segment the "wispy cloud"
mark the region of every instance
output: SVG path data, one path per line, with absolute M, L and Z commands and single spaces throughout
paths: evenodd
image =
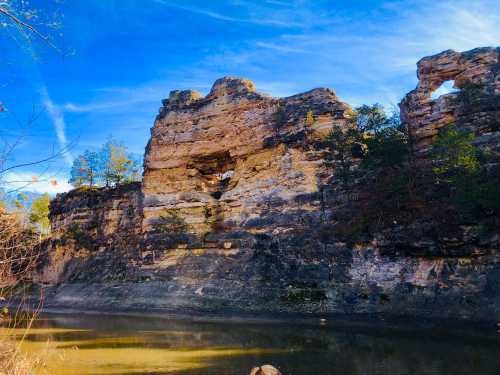
M 138 86 L 103 88 L 91 101 L 82 103 L 69 102 L 60 107 L 66 113 L 106 113 L 121 112 L 142 103 L 144 108 L 152 108 L 173 89 L 191 88 L 206 92 L 215 79 L 225 75 L 245 76 L 256 81 L 259 89 L 275 96 L 286 96 L 318 86 L 329 86 L 337 91 L 342 99 L 356 104 L 379 101 L 388 105 L 396 104 L 416 83 L 416 63 L 420 58 L 449 48 L 461 51 L 479 46 L 500 44 L 500 5 L 495 0 L 485 0 L 474 2 L 459 0 L 444 0 L 440 1 L 420 0 L 390 1 L 373 10 L 364 9 L 361 13 L 342 13 L 342 6 L 316 9 L 313 2 L 272 0 L 258 3 L 242 0 L 226 1 L 224 8 L 210 2 L 204 7 L 166 0 L 155 0 L 167 7 L 226 22 L 263 24 L 279 26 L 273 32 L 240 40 L 236 43 L 219 44 L 194 65 L 187 65 L 167 73 L 169 80 L 157 81 Z M 279 27 L 291 26 L 286 30 Z
M 89 102 L 85 103 L 77 103 L 69 102 L 62 105 L 61 108 L 64 112 L 77 113 L 112 113 L 136 106 L 142 103 L 160 103 L 161 98 L 167 95 L 165 86 L 160 82 L 150 82 L 150 83 L 138 86 L 122 87 L 112 87 L 96 89 L 99 95 Z
M 306 27 L 290 33 L 274 35 L 266 39 L 247 40 L 243 47 L 225 49 L 205 58 L 204 62 L 206 71 L 226 72 L 230 74 L 249 75 L 265 82 L 271 73 L 274 81 L 293 82 L 304 90 L 316 86 L 330 86 L 338 90 L 344 100 L 351 100 L 355 104 L 379 101 L 389 105 L 397 103 L 404 94 L 413 88 L 416 83 L 416 63 L 420 58 L 449 49 L 464 51 L 480 46 L 500 46 L 500 2 L 491 0 L 473 2 L 461 0 L 444 0 L 439 2 L 427 0 L 393 1 L 365 17 L 354 14 L 341 23 L 327 21 L 332 17 L 331 13 L 317 13 L 316 19 L 318 27 Z M 305 9 L 308 3 L 297 4 L 295 12 L 310 13 L 311 9 Z
M 303 23 L 278 13 L 272 14 L 267 14 L 267 17 L 263 17 L 255 13 L 257 7 L 255 3 L 250 3 L 243 1 L 239 1 L 234 4 L 247 11 L 250 5 L 253 11 L 248 16 L 244 17 L 231 16 L 223 13 L 199 7 L 183 5 L 165 0 L 155 0 L 156 2 L 169 7 L 187 12 L 209 17 L 221 21 L 259 25 L 271 26 L 283 28 L 291 28 L 302 27 Z M 268 1 L 265 3 L 276 5 L 285 6 L 290 4 L 277 1 Z
M 136 114 L 146 108 L 149 112 L 150 116 L 154 116 L 154 112 L 152 112 L 150 107 L 159 108 L 161 104 L 161 100 L 168 97 L 170 91 L 177 89 L 193 89 L 205 92 L 210 90 L 211 84 L 208 80 L 188 78 L 183 77 L 193 77 L 193 70 L 189 71 L 183 71 L 179 70 L 175 75 L 182 78 L 170 80 L 155 80 L 137 85 L 123 86 L 103 87 L 94 89 L 92 95 L 87 95 L 93 99 L 85 103 L 68 102 L 59 106 L 59 109 L 67 113 L 75 113 L 79 114 L 92 113 L 108 114 L 130 112 Z
M 66 126 L 64 116 L 62 112 L 57 105 L 55 105 L 50 96 L 46 86 L 42 86 L 39 91 L 40 92 L 41 100 L 46 109 L 49 116 L 53 124 L 59 144 L 61 151 L 65 161 L 68 165 L 72 165 L 73 159 L 72 155 L 68 149 L 68 143 L 65 130 Z
M 120 101 L 100 101 L 83 104 L 67 103 L 62 106 L 64 112 L 80 113 L 84 113 L 93 112 L 91 113 L 100 112 L 108 112 L 120 109 L 140 102 L 141 101 L 133 97 L 128 99 L 124 99 Z
M 303 50 L 305 49 L 292 47 L 291 46 L 281 45 L 277 43 L 267 42 L 263 42 L 259 41 L 255 43 L 256 47 L 273 50 L 275 51 L 287 53 L 312 53 L 314 52 Z
M 293 5 L 289 2 L 282 1 L 276 0 L 266 0 L 265 3 L 273 5 L 284 6 L 290 6 Z

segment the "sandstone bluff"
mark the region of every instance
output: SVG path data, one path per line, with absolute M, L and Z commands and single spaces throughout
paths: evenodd
M 251 81 L 237 78 L 224 78 L 216 81 L 207 97 L 193 91 L 174 91 L 164 100 L 146 148 L 143 182 L 113 189 L 77 190 L 58 196 L 51 204 L 52 237 L 34 280 L 45 288 L 45 306 L 114 311 L 188 311 L 215 312 L 331 314 L 382 314 L 414 317 L 500 321 L 500 238 L 498 233 L 477 233 L 470 222 L 457 223 L 452 234 L 440 228 L 438 223 L 424 217 L 403 224 L 396 222 L 380 231 L 354 240 L 335 231 L 337 223 L 354 212 L 353 203 L 371 198 L 355 190 L 347 191 L 338 185 L 334 177 L 335 162 L 329 161 L 321 141 L 333 126 L 348 127 L 351 110 L 332 90 L 322 88 L 285 98 L 274 98 L 259 94 Z M 418 64 L 419 85 L 401 102 L 401 115 L 414 141 L 416 153 L 424 154 L 440 129 L 451 122 L 474 131 L 481 146 L 500 151 L 500 48 L 481 48 L 463 53 L 449 51 L 422 59 Z M 431 94 L 446 80 L 453 80 L 459 90 L 470 84 L 480 84 L 488 98 L 472 109 L 465 109 L 452 100 L 458 93 L 450 93 L 432 101 Z M 314 124 L 307 124 L 307 112 L 313 112 Z

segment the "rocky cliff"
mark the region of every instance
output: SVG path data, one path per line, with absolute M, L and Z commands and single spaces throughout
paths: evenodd
M 142 210 L 142 196 L 139 183 L 132 183 L 117 188 L 103 189 L 85 188 L 67 193 L 52 201 L 50 206 L 51 238 L 46 245 L 47 251 L 39 266 L 39 271 L 35 276 L 35 281 L 45 283 L 56 284 L 63 282 L 75 282 L 87 280 L 95 275 L 100 275 L 100 280 L 121 279 L 122 275 L 137 256 L 137 251 L 141 234 Z
M 418 151 L 425 151 L 441 128 L 453 123 L 473 131 L 479 136 L 477 142 L 498 148 L 500 144 L 500 79 L 499 48 L 480 48 L 462 53 L 448 50 L 434 56 L 424 58 L 417 63 L 417 74 L 419 82 L 415 90 L 408 93 L 400 105 L 402 121 L 407 123 L 411 135 L 414 139 L 415 145 Z M 450 80 L 458 91 L 443 95 L 434 100 L 430 97 L 441 85 Z
M 164 102 L 153 128 L 146 150 L 143 184 L 113 189 L 74 191 L 57 197 L 50 206 L 53 234 L 48 254 L 39 268 L 38 281 L 48 284 L 46 306 L 110 310 L 187 311 L 329 314 L 380 314 L 493 321 L 500 319 L 500 240 L 498 233 L 483 231 L 474 223 L 451 220 L 452 229 L 446 230 L 424 215 L 402 223 L 396 221 L 378 231 L 355 236 L 338 229 L 345 219 L 359 214 L 360 203 L 373 199 L 363 189 L 341 189 L 335 177 L 336 161 L 329 158 L 323 140 L 333 125 L 345 129 L 352 126 L 350 107 L 328 89 L 317 89 L 287 98 L 278 99 L 259 94 L 251 81 L 235 78 L 217 80 L 207 97 L 193 91 L 173 91 Z M 500 74 L 498 49 L 480 49 L 460 54 L 450 51 L 421 60 L 418 65 L 420 85 L 401 102 L 402 117 L 416 141 L 416 151 L 425 151 L 440 128 L 453 121 L 472 128 L 489 147 L 498 149 L 498 106 Z M 455 79 L 455 85 L 462 91 L 432 100 L 429 94 L 447 79 Z M 478 106 L 468 106 L 449 97 L 467 100 L 470 88 L 478 91 Z

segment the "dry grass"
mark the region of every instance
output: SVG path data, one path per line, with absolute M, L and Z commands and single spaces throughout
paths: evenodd
M 33 375 L 37 368 L 41 368 L 44 366 L 43 359 L 39 357 L 27 356 L 20 351 L 18 345 L 12 341 L 8 339 L 0 341 L 0 375 Z
M 38 308 L 33 312 L 26 312 L 23 308 L 23 299 L 16 294 L 16 285 L 29 279 L 36 262 L 38 253 L 38 236 L 30 229 L 25 226 L 22 220 L 18 215 L 9 213 L 0 207 L 0 326 L 14 328 L 24 327 L 24 334 L 21 338 L 6 334 L 0 337 L 0 375 L 30 375 L 34 373 L 35 369 L 41 365 L 41 359 L 26 356 L 19 350 L 24 337 L 28 332 L 36 317 Z

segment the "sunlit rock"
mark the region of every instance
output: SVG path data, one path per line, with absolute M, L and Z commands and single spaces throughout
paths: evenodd
M 281 375 L 280 371 L 274 367 L 270 365 L 263 365 L 265 366 L 256 367 L 251 370 L 250 375 Z
M 440 129 L 452 123 L 456 123 L 460 126 L 466 127 L 479 135 L 486 133 L 490 135 L 493 131 L 496 135 L 495 141 L 484 140 L 484 143 L 498 144 L 500 116 L 500 48 L 479 48 L 461 53 L 450 50 L 445 51 L 436 55 L 424 58 L 419 61 L 417 74 L 419 81 L 416 89 L 407 94 L 400 104 L 402 121 L 407 124 L 417 150 L 422 151 L 427 150 L 432 141 L 433 137 L 437 135 Z M 454 81 L 454 87 L 459 91 L 445 94 L 433 101 L 431 96 L 445 81 Z
M 450 217 L 446 221 L 456 220 L 451 232 L 426 216 L 404 222 L 390 219 L 390 225 L 373 232 L 361 232 L 349 219 L 364 214 L 364 206 L 374 200 L 368 183 L 360 189 L 342 187 L 335 173 L 339 161 L 329 151 L 324 139 L 334 125 L 343 129 L 353 126 L 350 107 L 330 89 L 320 88 L 285 98 L 273 98 L 259 93 L 252 82 L 241 78 L 221 78 L 206 97 L 192 91 L 173 91 L 160 109 L 145 152 L 143 182 L 114 189 L 80 189 L 59 196 L 51 203 L 52 238 L 46 242 L 47 252 L 40 263 L 34 281 L 47 284 L 45 306 L 103 310 L 136 310 L 161 312 L 264 313 L 274 316 L 291 313 L 312 314 L 316 317 L 328 314 L 389 316 L 490 321 L 500 319 L 500 238 L 477 224 Z M 401 103 L 402 117 L 419 152 L 425 154 L 438 130 L 453 121 L 459 126 L 474 131 L 481 146 L 500 151 L 498 49 L 486 48 L 463 53 L 448 51 L 421 60 L 418 65 L 419 84 Z M 450 78 L 460 90 L 431 101 L 431 93 Z M 341 224 L 347 223 L 348 235 Z

